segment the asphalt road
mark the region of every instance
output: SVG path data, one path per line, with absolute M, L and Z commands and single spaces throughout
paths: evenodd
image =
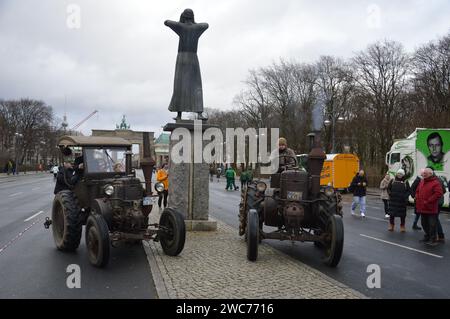
M 332 269 L 321 262 L 322 253 L 311 243 L 290 242 L 271 240 L 264 240 L 262 244 L 267 244 L 316 269 L 366 295 L 373 298 L 450 298 L 450 253 L 449 242 L 435 247 L 430 247 L 418 242 L 423 236 L 423 232 L 411 230 L 413 210 L 409 209 L 406 223 L 407 233 L 399 233 L 399 219 L 394 232 L 387 232 L 388 222 L 384 217 L 383 204 L 377 196 L 368 196 L 366 218 L 355 217 L 350 215 L 350 209 L 351 195 L 344 195 L 344 252 L 338 267 Z M 240 199 L 240 191 L 226 191 L 224 178 L 218 183 L 214 177 L 214 182 L 210 182 L 210 215 L 238 229 L 238 206 Z M 367 277 L 373 273 L 367 271 L 367 267 L 372 264 L 379 265 L 381 272 L 381 288 L 367 288 Z M 447 214 L 443 214 L 440 218 L 446 235 L 450 233 L 450 221 Z
M 48 173 L 15 177 L 0 177 L 0 298 L 134 298 L 155 298 L 156 294 L 146 254 L 141 245 L 131 245 L 112 248 L 110 263 L 106 269 L 98 269 L 89 264 L 84 238 L 84 233 L 79 249 L 74 253 L 64 253 L 57 250 L 54 244 L 51 229 L 47 230 L 42 226 L 46 216 L 50 216 L 54 184 L 52 175 Z M 81 272 L 81 288 L 68 288 L 66 283 L 67 279 L 72 273 L 67 271 L 67 267 L 72 264 L 79 265 Z

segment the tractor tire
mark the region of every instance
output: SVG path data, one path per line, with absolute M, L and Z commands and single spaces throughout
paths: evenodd
M 104 267 L 108 264 L 109 260 L 110 250 L 110 245 L 109 230 L 106 222 L 102 216 L 98 214 L 94 214 L 89 216 L 86 223 L 85 240 L 88 252 L 89 261 L 93 265 L 100 268 Z
M 164 209 L 163 213 L 161 215 L 159 225 L 160 225 L 159 238 L 162 248 L 165 254 L 171 256 L 177 256 L 183 250 L 185 242 L 186 235 L 186 231 L 185 222 L 183 217 L 181 213 L 172 208 L 169 207 Z
M 81 220 L 79 203 L 77 198 L 73 192 L 69 190 L 63 190 L 56 194 L 53 202 L 52 211 L 52 228 L 53 236 L 57 249 L 63 251 L 75 251 L 78 247 L 80 243 L 82 232 L 82 220 Z
M 344 240 L 344 230 L 342 218 L 340 216 L 332 215 L 329 219 L 327 227 L 327 233 L 329 233 L 329 239 L 326 244 L 324 249 L 325 255 L 324 261 L 328 266 L 333 267 L 337 266 L 341 258 L 343 250 Z
M 239 205 L 239 236 L 245 235 L 245 239 L 247 239 L 247 234 L 246 230 L 247 226 L 247 216 L 250 209 L 253 209 L 257 207 L 255 207 L 256 199 L 256 190 L 252 187 L 249 184 L 241 193 L 241 201 Z
M 260 237 L 259 230 L 259 217 L 258 212 L 254 209 L 250 209 L 248 213 L 248 217 L 247 218 L 248 222 L 247 229 L 247 259 L 250 261 L 256 261 L 258 254 L 258 246 L 260 241 L 259 238 Z

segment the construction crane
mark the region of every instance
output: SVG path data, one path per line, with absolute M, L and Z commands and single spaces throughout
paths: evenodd
M 81 125 L 98 112 L 99 111 L 95 110 L 91 113 L 85 118 L 80 122 L 73 127 L 72 128 L 71 130 L 73 131 L 79 128 Z

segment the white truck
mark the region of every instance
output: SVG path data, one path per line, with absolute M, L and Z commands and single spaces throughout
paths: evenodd
M 405 139 L 401 139 L 395 140 L 390 150 L 386 155 L 386 164 L 388 167 L 388 173 L 394 176 L 398 169 L 403 168 L 405 171 L 405 177 L 411 185 L 419 173 L 420 169 L 429 166 L 433 168 L 437 176 L 443 181 L 447 191 L 444 196 L 444 207 L 449 207 L 449 195 L 448 184 L 450 181 L 450 128 L 436 129 L 417 128 L 414 132 Z M 410 196 L 410 202 L 414 201 Z

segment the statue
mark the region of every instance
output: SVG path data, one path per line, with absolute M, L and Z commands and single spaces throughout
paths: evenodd
M 125 130 L 130 129 L 130 125 L 127 125 L 125 117 L 125 115 L 123 115 L 121 124 L 120 125 L 120 126 L 116 124 L 116 129 L 118 129 Z
M 209 27 L 207 23 L 195 23 L 194 18 L 194 12 L 190 9 L 185 9 L 181 15 L 179 22 L 166 20 L 165 25 L 171 28 L 179 37 L 178 53 L 176 63 L 173 94 L 169 107 L 169 111 L 177 112 L 176 120 L 180 120 L 182 112 L 197 112 L 199 119 L 206 120 L 202 115 L 203 107 L 202 84 L 199 63 L 197 55 L 198 40 L 204 31 Z

